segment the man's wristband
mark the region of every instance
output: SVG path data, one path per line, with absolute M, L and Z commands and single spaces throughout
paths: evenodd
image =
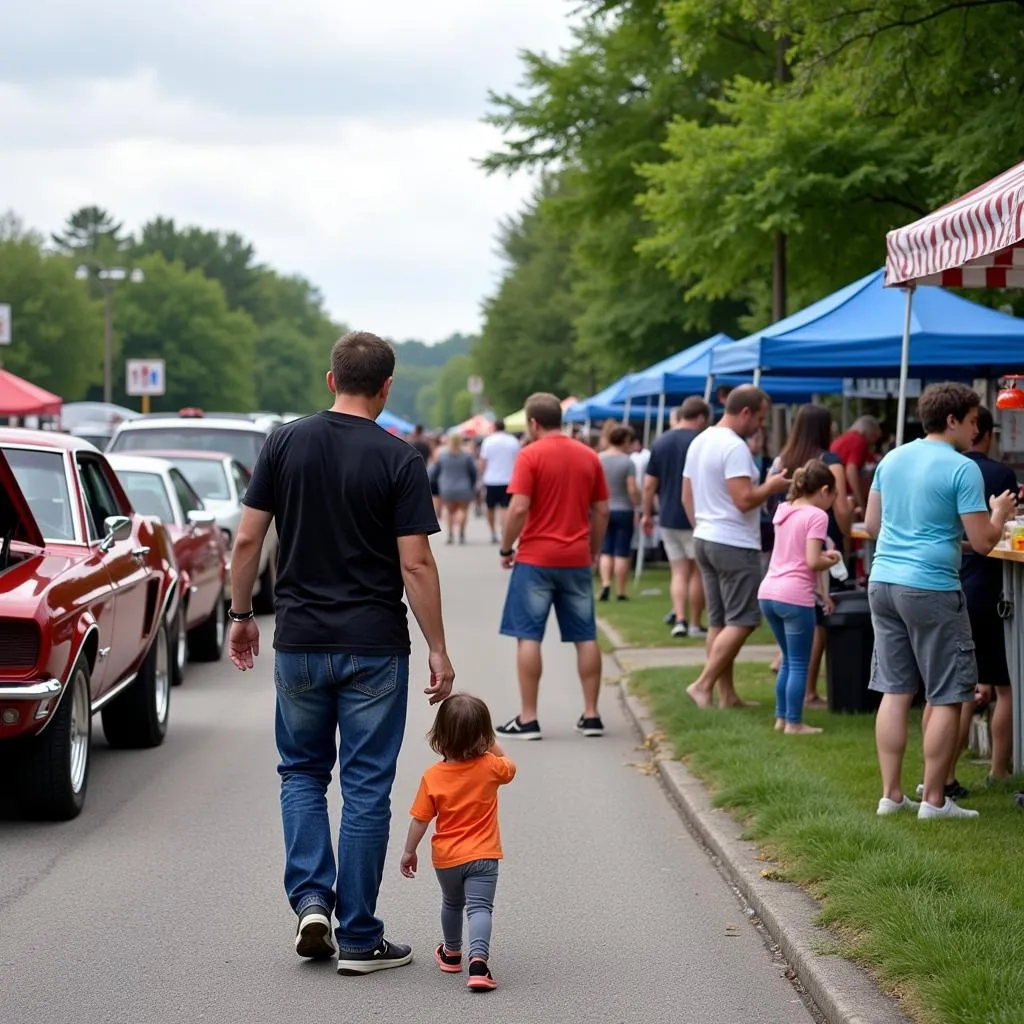
M 512 547 L 513 548 L 503 549 L 499 550 L 499 557 L 505 558 L 512 557 L 515 553 L 516 548 Z
M 255 616 L 252 610 L 245 612 L 238 612 L 232 609 L 228 609 L 228 615 L 229 619 L 234 622 L 245 622 L 254 619 Z

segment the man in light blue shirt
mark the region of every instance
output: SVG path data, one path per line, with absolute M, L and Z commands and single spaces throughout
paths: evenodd
M 978 554 L 987 555 L 1002 536 L 1004 524 L 1015 508 L 1015 496 L 1009 492 L 992 498 L 987 510 L 981 471 L 959 452 L 969 449 L 976 436 L 979 396 L 966 385 L 947 383 L 928 386 L 918 400 L 918 413 L 927 436 L 890 452 L 877 469 L 867 503 L 866 528 L 878 541 L 868 588 L 875 642 L 870 688 L 883 694 L 876 722 L 876 742 L 884 789 L 877 814 L 886 815 L 913 809 L 921 819 L 977 817 L 977 811 L 963 809 L 946 797 L 944 785 L 957 748 L 961 704 L 972 699 L 977 676 L 971 627 L 959 577 L 963 535 Z M 900 781 L 910 707 L 921 684 L 931 711 L 924 738 L 924 799 L 920 805 L 906 798 Z

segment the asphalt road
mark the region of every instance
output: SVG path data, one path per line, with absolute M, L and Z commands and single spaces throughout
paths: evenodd
M 812 1018 L 727 886 L 684 828 L 654 778 L 629 765 L 640 756 L 613 689 L 604 690 L 602 708 L 608 736 L 586 740 L 572 731 L 580 706 L 572 652 L 549 638 L 541 700 L 542 743 L 509 743 L 519 777 L 502 792 L 501 816 L 505 856 L 498 891 L 491 955 L 498 991 L 471 995 L 462 976 L 442 975 L 430 952 L 439 938 L 439 898 L 425 840 L 419 878 L 406 881 L 397 871 L 409 805 L 431 754 L 422 738 L 433 715 L 413 684 L 409 723 L 394 793 L 393 838 L 379 905 L 391 937 L 414 944 L 414 964 L 363 978 L 339 978 L 331 965 L 305 963 L 293 953 L 294 919 L 284 897 L 273 734 L 272 623 L 262 620 L 266 649 L 254 673 L 239 675 L 226 660 L 215 666 L 193 665 L 184 686 L 173 692 L 168 740 L 156 751 L 118 752 L 97 741 L 86 809 L 75 822 L 58 825 L 0 821 L 0 1020 L 7 1024 L 159 1024 L 287 1022 L 314 1020 L 411 1022 L 468 1019 L 508 1022 L 634 1022 L 646 1024 L 809 1024 Z M 466 548 L 438 546 L 448 634 L 459 687 L 487 698 L 496 721 L 516 713 L 514 644 L 496 634 L 506 578 L 478 520 L 472 523 Z M 417 637 L 412 662 L 416 682 L 425 678 L 426 659 Z

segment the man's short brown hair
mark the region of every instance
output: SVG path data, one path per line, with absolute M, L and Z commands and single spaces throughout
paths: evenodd
M 557 430 L 561 428 L 562 422 L 562 412 L 560 400 L 555 395 L 548 393 L 535 393 L 528 398 L 525 404 L 525 412 L 527 421 L 534 420 L 543 430 Z
M 770 399 L 766 392 L 756 386 L 744 384 L 736 387 L 730 393 L 725 405 L 725 412 L 730 415 L 738 416 L 745 410 L 749 410 L 753 414 L 759 413 L 765 405 L 770 403 Z
M 396 358 L 394 350 L 390 344 L 376 335 L 366 331 L 351 331 L 334 343 L 331 353 L 331 367 L 336 391 L 343 394 L 370 397 L 376 396 L 394 373 Z
M 930 385 L 925 388 L 918 400 L 918 414 L 923 428 L 927 434 L 943 433 L 947 430 L 948 417 L 952 415 L 957 422 L 962 422 L 971 410 L 979 407 L 981 402 L 977 393 L 967 385 L 953 382 L 946 382 Z
M 683 420 L 691 420 L 696 419 L 702 416 L 706 419 L 710 419 L 711 413 L 709 404 L 699 395 L 694 395 L 686 398 L 679 408 L 678 417 Z

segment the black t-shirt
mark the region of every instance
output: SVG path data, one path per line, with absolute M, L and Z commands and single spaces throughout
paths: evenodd
M 257 460 L 244 500 L 247 506 L 274 513 L 279 540 L 275 648 L 284 651 L 339 651 L 357 654 L 409 654 L 410 644 L 397 537 L 439 531 L 423 459 L 412 446 L 365 418 L 324 411 L 278 428 L 269 436 Z
M 692 529 L 682 504 L 682 491 L 683 471 L 689 446 L 697 435 L 696 431 L 686 428 L 674 428 L 661 435 L 653 445 L 645 472 L 658 480 L 658 499 L 659 503 L 658 520 L 659 526 L 663 528 L 686 530 Z
M 414 439 L 409 442 L 412 446 L 421 456 L 425 462 L 429 462 L 432 452 L 432 448 L 429 442 L 422 439 Z
M 962 587 L 969 610 L 994 612 L 1002 591 L 1002 563 L 998 560 L 971 552 L 964 552 L 960 574 Z M 966 452 L 965 456 L 977 464 L 982 474 L 986 498 L 1000 494 L 1007 490 L 1016 493 L 1018 487 L 1015 475 L 1009 467 L 978 452 Z

